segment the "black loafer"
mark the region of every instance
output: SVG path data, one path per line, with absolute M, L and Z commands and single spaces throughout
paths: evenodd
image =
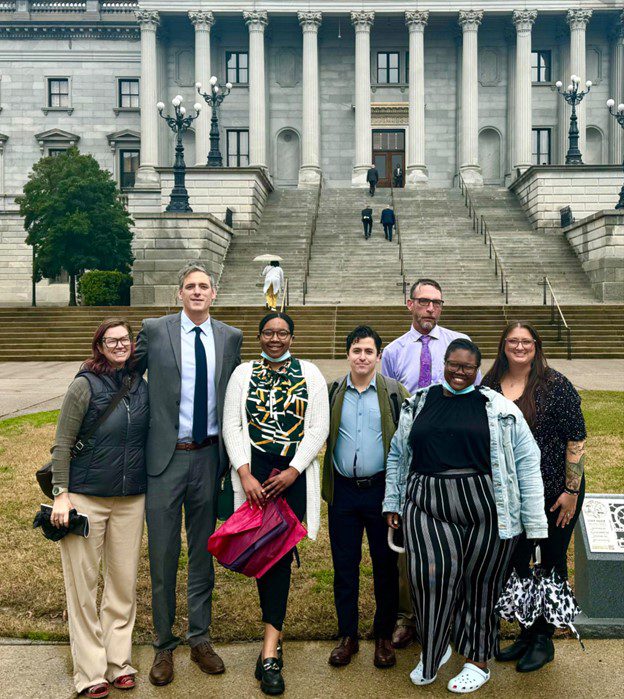
M 278 658 L 265 658 L 262 663 L 261 680 L 260 688 L 263 693 L 274 696 L 282 694 L 285 690 L 285 684 L 282 676 Z
M 495 658 L 497 661 L 504 662 L 519 660 L 523 657 L 530 646 L 530 639 L 521 636 L 509 646 L 504 649 L 502 649 L 495 653 Z
M 255 678 L 260 682 L 262 678 L 262 653 L 260 653 L 257 660 L 255 670 Z M 277 647 L 277 651 L 278 655 L 277 660 L 280 670 L 283 669 L 283 650 L 281 640 Z
M 553 641 L 551 637 L 541 634 L 537 634 L 532 641 L 528 649 L 521 659 L 517 663 L 516 668 L 518 672 L 532 672 L 540 669 L 545 665 L 553 660 L 555 654 Z

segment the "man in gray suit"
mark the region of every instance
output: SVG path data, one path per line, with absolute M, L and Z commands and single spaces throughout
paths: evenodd
M 185 638 L 191 647 L 191 658 L 205 673 L 218 674 L 225 670 L 225 666 L 210 644 L 209 632 L 214 574 L 212 558 L 206 549 L 207 540 L 215 529 L 217 485 L 229 465 L 221 436 L 222 416 L 226 387 L 231 374 L 239 363 L 243 332 L 210 317 L 210 307 L 216 295 L 212 277 L 201 264 L 190 263 L 179 272 L 179 295 L 183 308 L 180 313 L 145 320 L 137 339 L 136 355 L 139 371 L 148 370 L 150 421 L 146 450 L 148 481 L 146 500 L 146 517 L 148 530 L 153 620 L 156 636 L 156 653 L 149 677 L 151 683 L 157 686 L 167 685 L 173 678 L 173 651 L 182 640 L 172 633 L 176 607 L 176 581 L 181 544 L 182 509 L 184 509 L 188 549 L 188 631 Z

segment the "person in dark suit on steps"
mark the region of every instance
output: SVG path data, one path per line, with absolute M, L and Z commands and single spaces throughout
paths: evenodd
M 369 184 L 369 192 L 371 196 L 374 196 L 376 187 L 379 180 L 379 173 L 376 167 L 373 165 L 367 172 L 367 176 L 366 180 Z
M 388 207 L 382 210 L 380 222 L 383 226 L 384 230 L 384 235 L 387 240 L 392 241 L 393 228 L 396 224 L 396 220 L 395 215 L 392 209 Z
M 361 214 L 364 231 L 364 238 L 367 239 L 371 237 L 372 230 L 373 216 L 373 212 L 372 208 L 368 207 L 368 208 L 363 209 Z

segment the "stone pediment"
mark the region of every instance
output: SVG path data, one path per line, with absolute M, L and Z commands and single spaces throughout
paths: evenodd
M 123 129 L 109 134 L 108 133 L 106 137 L 109 143 L 118 142 L 140 141 L 140 132 L 129 129 Z
M 46 147 L 52 147 L 56 146 L 65 147 L 70 147 L 76 145 L 80 139 L 80 136 L 57 128 L 53 128 L 34 135 L 42 153 L 43 153 Z

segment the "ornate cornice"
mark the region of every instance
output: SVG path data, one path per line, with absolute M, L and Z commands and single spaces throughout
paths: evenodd
M 521 10 L 514 10 L 512 16 L 512 21 L 516 28 L 517 34 L 530 34 L 534 23 L 537 17 L 537 10 L 531 10 L 523 9 Z
M 109 40 L 140 40 L 140 29 L 135 26 L 120 26 L 72 25 L 44 25 L 0 26 L 0 39 L 23 40 L 62 39 L 86 39 Z
M 477 31 L 482 21 L 484 12 L 483 10 L 460 10 L 459 15 L 458 22 L 463 31 Z
M 189 11 L 188 15 L 191 22 L 194 26 L 196 31 L 199 30 L 209 31 L 215 22 L 214 14 L 210 11 Z
M 317 11 L 299 11 L 297 15 L 298 20 L 301 26 L 304 30 L 307 29 L 318 30 L 322 22 L 322 13 Z
M 397 103 L 371 103 L 371 120 L 373 126 L 394 125 L 401 125 L 407 123 L 409 118 L 409 103 L 405 102 Z
M 411 11 L 405 11 L 405 23 L 410 29 L 415 28 L 424 28 L 428 21 L 429 15 L 429 11 L 423 10 L 415 10 Z
M 141 29 L 149 29 L 156 30 L 160 22 L 159 12 L 150 10 L 136 10 L 134 14 Z
M 262 29 L 268 25 L 268 15 L 267 11 L 263 10 L 252 10 L 250 11 L 243 11 L 243 17 L 245 22 L 248 27 L 262 28 Z
M 351 17 L 351 21 L 356 30 L 363 31 L 361 30 L 369 31 L 373 24 L 375 15 L 374 11 L 351 11 L 350 15 Z
M 571 30 L 576 29 L 585 29 L 591 18 L 594 10 L 588 9 L 569 9 L 566 16 L 566 21 L 570 27 Z

